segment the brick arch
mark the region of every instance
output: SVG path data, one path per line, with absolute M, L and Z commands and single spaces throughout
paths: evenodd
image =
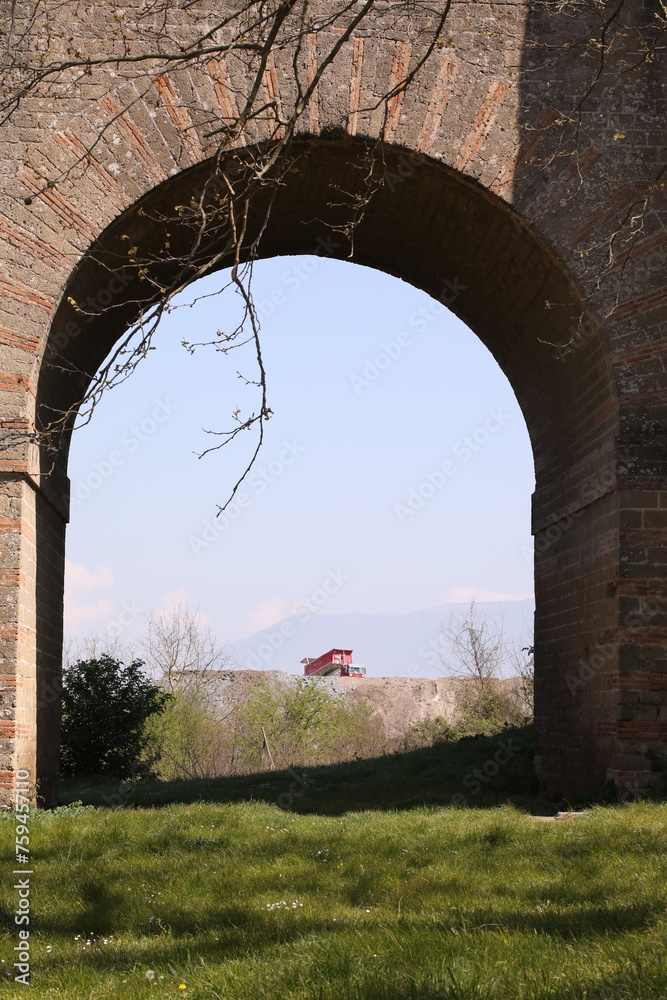
M 370 150 L 364 141 L 304 140 L 297 149 L 299 168 L 279 194 L 259 246 L 260 256 L 321 253 L 375 267 L 420 287 L 452 309 L 488 346 L 513 386 L 525 416 L 535 454 L 537 475 L 536 506 L 544 517 L 577 494 L 578 478 L 572 471 L 588 464 L 593 450 L 601 467 L 609 460 L 615 413 L 613 384 L 594 318 L 582 310 L 582 293 L 557 255 L 499 196 L 459 172 L 421 154 L 387 145 L 382 154 L 386 181 L 371 202 L 356 231 L 351 259 L 349 242 L 332 228 L 343 216 L 328 207 L 340 189 L 354 197 L 354 178 L 362 185 Z M 206 183 L 212 164 L 202 163 L 164 180 L 109 226 L 73 271 L 54 317 L 37 386 L 36 401 L 48 415 L 74 405 L 83 389 L 81 373 L 94 374 L 108 352 L 126 330 L 140 285 L 124 281 L 118 266 L 130 244 L 148 257 L 158 253 L 165 237 L 160 218 L 173 218 L 175 208 Z M 574 380 L 560 360 L 553 344 L 567 344 L 582 322 L 586 334 Z M 560 601 L 539 592 L 549 587 L 550 577 L 538 580 L 538 631 Z M 218 253 L 214 238 L 201 254 L 200 266 Z M 103 308 L 100 316 L 83 316 L 72 301 L 87 309 Z M 65 455 L 57 470 L 65 482 Z M 603 480 L 596 492 L 605 492 L 610 483 Z M 178 237 L 170 223 L 172 248 Z M 433 205 L 446 206 L 446 211 L 434 213 Z
M 453 5 L 450 44 L 435 51 L 413 88 L 392 98 L 385 112 L 376 99 L 399 81 L 424 47 L 419 9 L 390 25 L 379 14 L 344 49 L 335 70 L 323 78 L 305 115 L 299 165 L 282 190 L 261 243 L 261 255 L 325 252 L 348 258 L 349 246 L 331 244 L 332 192 L 355 192 L 366 152 L 382 139 L 387 175 L 356 233 L 352 259 L 403 278 L 446 302 L 490 348 L 517 394 L 531 436 L 538 482 L 532 512 L 536 541 L 537 773 L 550 794 L 587 792 L 610 778 L 622 787 L 646 784 L 667 736 L 664 578 L 667 517 L 665 426 L 665 295 L 655 265 L 667 242 L 658 212 L 644 215 L 642 231 L 623 243 L 611 265 L 604 261 L 605 240 L 622 229 L 647 190 L 662 106 L 652 63 L 633 77 L 600 77 L 605 116 L 594 93 L 589 111 L 578 112 L 576 148 L 562 141 L 585 80 L 577 47 L 591 26 L 537 5 Z M 241 61 L 213 59 L 189 70 L 161 72 L 141 89 L 103 71 L 47 108 L 30 98 L 14 123 L 0 162 L 0 397 L 4 427 L 28 428 L 35 417 L 71 403 L 131 319 L 131 285 L 116 280 L 124 231 L 148 249 L 161 244 L 152 213 L 168 208 L 206 177 L 215 143 L 209 136 L 212 115 L 232 115 L 246 84 Z M 68 504 L 65 450 L 52 470 L 49 457 L 19 445 L 0 457 L 0 545 L 3 563 L 0 783 L 8 794 L 17 768 L 27 766 L 40 780 L 46 801 L 55 795 L 64 541 Z M 631 98 L 641 102 L 646 142 L 637 156 L 609 117 L 624 114 Z M 290 106 L 289 53 L 268 63 L 263 87 Z M 97 52 L 105 44 L 102 24 L 81 23 L 79 44 Z M 83 321 L 67 300 L 114 305 L 112 312 Z M 306 72 L 327 39 L 311 36 L 305 48 Z M 267 128 L 260 123 L 247 129 L 246 146 L 264 141 Z M 542 61 L 533 46 L 546 40 L 550 59 Z M 480 60 L 479 38 L 494 39 Z M 630 20 L 642 5 L 628 4 Z
M 584 296 L 559 256 L 507 203 L 477 182 L 429 157 L 387 144 L 381 153 L 362 140 L 309 139 L 295 145 L 298 168 L 280 189 L 259 245 L 259 257 L 304 254 L 326 255 L 379 269 L 414 285 L 445 304 L 483 340 L 511 382 L 527 420 L 534 449 L 543 457 L 539 465 L 565 459 L 563 469 L 582 445 L 572 424 L 562 416 L 574 408 L 603 436 L 609 425 L 605 420 L 613 411 L 614 387 L 594 316 L 587 308 Z M 52 320 L 36 384 L 36 401 L 44 422 L 77 403 L 88 382 L 133 319 L 133 301 L 146 291 L 124 262 L 130 245 L 149 258 L 160 253 L 166 234 L 160 219 L 174 220 L 178 206 L 215 179 L 215 163 L 206 161 L 163 181 L 121 214 L 95 241 L 70 275 Z M 353 242 L 335 228 L 349 218 L 348 210 L 330 207 L 343 189 L 350 200 L 363 191 L 368 164 L 381 157 L 383 181 L 356 227 Z M 575 337 L 581 344 L 586 370 L 595 372 L 599 397 L 583 391 L 582 382 L 566 378 L 559 357 Z M 221 251 L 213 235 L 202 249 L 196 264 L 204 269 Z M 543 444 L 557 425 L 562 445 L 547 458 Z M 262 202 L 247 226 L 251 235 L 265 219 Z M 178 228 L 168 222 L 170 248 L 177 252 Z M 160 273 L 166 283 L 177 273 L 168 261 Z M 212 270 L 228 267 L 232 260 L 222 257 Z M 187 246 L 188 232 L 184 227 L 182 248 Z M 604 416 L 599 413 L 600 399 L 605 400 Z

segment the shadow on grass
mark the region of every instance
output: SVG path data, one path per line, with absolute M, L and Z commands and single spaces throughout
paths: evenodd
M 350 811 L 373 810 L 403 810 L 422 806 L 488 808 L 511 802 L 519 808 L 545 815 L 553 815 L 557 807 L 533 794 L 533 763 L 534 743 L 532 726 L 508 729 L 492 737 L 470 737 L 417 750 L 333 765 L 221 778 L 165 782 L 150 780 L 119 784 L 97 779 L 63 781 L 60 800 L 63 805 L 80 801 L 85 805 L 146 807 L 173 803 L 262 801 L 301 814 L 339 815 Z
M 124 895 L 113 891 L 106 882 L 98 878 L 92 877 L 84 883 L 80 891 L 81 899 L 84 909 L 78 917 L 73 930 L 80 932 L 84 935 L 91 931 L 97 934 L 109 933 L 113 926 L 113 921 L 119 909 L 124 905 L 125 899 Z
M 534 910 L 496 911 L 481 908 L 477 911 L 467 909 L 462 917 L 457 918 L 456 914 L 445 923 L 435 925 L 444 932 L 491 934 L 511 932 L 533 933 L 553 938 L 578 940 L 598 936 L 642 932 L 651 928 L 664 914 L 664 900 L 658 899 L 651 903 L 608 906 L 600 905 L 590 905 L 568 906 L 559 912 L 552 909 L 539 912 Z
M 246 910 L 231 905 L 212 908 L 194 918 L 175 911 L 162 913 L 155 921 L 132 929 L 136 939 L 130 944 L 107 947 L 99 944 L 98 939 L 125 933 L 119 926 L 118 909 L 111 908 L 106 912 L 96 909 L 83 911 L 70 923 L 39 918 L 39 930 L 42 935 L 80 936 L 82 949 L 79 957 L 88 967 L 101 969 L 120 964 L 131 966 L 135 963 L 169 961 L 173 964 L 186 963 L 194 956 L 213 960 L 224 961 L 253 954 L 257 956 L 274 947 L 319 934 L 335 934 L 345 929 L 344 921 L 311 920 L 301 917 L 297 923 L 285 921 L 261 910 Z M 66 964 L 69 959 L 58 960 L 57 956 L 46 956 L 53 968 Z M 84 939 L 90 940 L 94 945 L 84 950 Z
M 114 947 L 112 956 L 102 948 L 85 951 L 82 956 L 90 967 L 104 968 L 112 964 L 157 963 L 166 955 L 172 964 L 190 961 L 193 956 L 222 961 L 249 954 L 259 955 L 275 946 L 322 934 L 329 936 L 349 933 L 351 928 L 343 917 L 336 921 L 299 919 L 297 923 L 260 911 L 231 906 L 211 908 L 193 920 L 183 920 L 175 911 L 161 915 L 160 925 L 148 926 L 134 944 Z M 483 909 L 453 915 L 444 922 L 430 925 L 445 935 L 480 937 L 489 934 L 532 933 L 565 940 L 647 931 L 663 916 L 664 906 L 657 901 L 653 904 L 606 907 L 591 906 L 568 910 L 560 914 L 518 909 L 512 913 Z M 96 907 L 78 916 L 70 928 L 40 920 L 40 932 L 57 934 L 80 933 L 83 938 L 111 933 L 116 914 L 112 911 L 103 914 Z M 57 958 L 50 956 L 50 962 L 57 967 Z M 376 926 L 369 924 L 369 931 L 378 930 Z
M 100 947 L 95 943 L 77 956 L 77 961 L 98 972 L 149 968 L 160 969 L 168 964 L 181 968 L 195 960 L 211 967 L 235 958 L 253 955 L 260 958 L 276 947 L 321 935 L 358 935 L 358 928 L 350 928 L 345 920 L 331 921 L 299 919 L 298 924 L 282 922 L 267 914 L 247 911 L 232 907 L 220 907 L 209 911 L 195 926 L 181 927 L 165 922 L 162 929 L 149 930 L 133 944 L 125 946 Z M 664 906 L 587 907 L 572 914 L 537 914 L 531 911 L 518 910 L 510 914 L 490 911 L 467 912 L 465 918 L 434 925 L 444 938 L 452 934 L 465 951 L 465 939 L 472 941 L 489 934 L 532 933 L 558 939 L 575 940 L 646 931 L 662 916 Z M 437 996 L 465 998 L 469 1000 L 477 996 L 470 982 L 461 994 L 447 992 L 453 984 L 445 982 L 435 985 L 424 984 L 419 990 L 406 989 L 405 985 L 384 985 L 386 992 L 372 994 L 374 1000 L 381 996 L 389 1000 Z M 72 957 L 59 959 L 57 952 L 44 957 L 46 971 L 59 971 L 67 967 Z M 62 926 L 50 927 L 40 924 L 41 933 L 69 933 Z M 363 987 L 345 996 L 367 996 Z M 607 1000 L 617 994 L 599 994 Z M 555 998 L 562 994 L 549 991 L 549 996 Z M 649 990 L 643 999 L 649 1000 L 653 995 Z M 211 938 L 211 931 L 216 933 L 218 940 Z M 573 995 L 564 991 L 563 998 Z M 96 932 L 103 934 L 106 928 Z

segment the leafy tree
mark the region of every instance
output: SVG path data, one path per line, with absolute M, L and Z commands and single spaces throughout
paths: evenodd
M 351 704 L 331 691 L 319 678 L 301 678 L 286 690 L 266 683 L 255 684 L 244 704 L 237 709 L 235 741 L 235 764 L 248 771 L 295 766 L 311 766 L 339 761 L 376 752 L 377 733 L 370 706 L 362 702 Z
M 64 775 L 100 775 L 122 780 L 150 771 L 152 761 L 145 759 L 146 744 L 145 725 L 149 717 L 162 712 L 171 697 L 152 683 L 142 671 L 143 661 L 134 659 L 128 666 L 106 654 L 94 659 L 80 660 L 65 670 L 63 678 L 63 720 L 61 742 L 61 768 Z
M 146 725 L 147 746 L 156 763 L 155 773 L 160 779 L 168 780 L 216 777 L 223 771 L 225 759 L 231 755 L 227 731 L 212 710 L 211 701 L 205 690 L 188 687 L 174 689 L 164 711 L 149 718 Z

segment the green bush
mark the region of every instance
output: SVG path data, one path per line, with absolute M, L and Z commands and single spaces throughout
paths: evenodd
M 454 725 L 454 738 L 476 735 L 492 736 L 507 727 L 526 725 L 528 719 L 526 709 L 517 690 L 505 685 L 499 680 L 492 680 L 483 685 L 470 678 L 457 680 L 456 699 L 456 719 Z
M 167 780 L 213 777 L 224 771 L 225 748 L 223 744 L 227 731 L 213 714 L 205 691 L 194 687 L 186 687 L 171 691 L 170 700 L 163 712 L 151 716 L 146 723 L 147 745 L 157 762 L 156 777 Z
M 481 611 L 473 600 L 462 617 L 451 615 L 449 627 L 442 627 L 442 634 L 450 648 L 451 662 L 443 661 L 445 671 L 454 681 L 455 713 L 453 724 L 456 738 L 477 735 L 492 736 L 507 727 L 522 726 L 529 722 L 533 715 L 533 646 L 522 647 L 518 641 L 507 640 L 503 633 L 502 622 L 498 622 L 487 612 Z M 513 676 L 507 679 L 502 678 L 503 668 L 510 669 Z
M 111 656 L 105 655 L 95 659 L 79 660 L 63 672 L 63 716 L 61 736 L 61 770 L 64 775 L 77 776 L 98 775 L 120 780 L 150 773 L 153 761 L 145 754 L 147 743 L 145 724 L 150 717 L 163 711 L 171 696 L 151 683 L 142 670 L 143 662 L 135 659 L 127 667 Z
M 457 738 L 456 731 L 452 724 L 441 716 L 435 716 L 421 721 L 410 726 L 406 732 L 403 742 L 403 750 L 409 751 L 431 746 L 439 742 L 450 742 Z
M 371 718 L 372 708 L 364 702 L 350 704 L 327 688 L 320 680 L 301 677 L 291 688 L 283 689 L 269 683 L 259 683 L 252 688 L 245 703 L 237 707 L 234 743 L 234 762 L 236 770 L 256 771 L 272 767 L 309 766 L 347 760 L 360 756 L 370 756 L 385 749 L 381 727 Z

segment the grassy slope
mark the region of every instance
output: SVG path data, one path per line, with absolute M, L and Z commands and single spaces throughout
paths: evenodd
M 533 778 L 533 734 L 530 726 L 491 738 L 475 737 L 410 752 L 337 765 L 211 780 L 172 782 L 146 782 L 122 786 L 81 781 L 68 784 L 63 788 L 62 803 L 80 800 L 87 804 L 121 804 L 160 805 L 175 802 L 207 801 L 228 802 L 256 800 L 284 805 L 297 812 L 336 815 L 360 809 L 409 809 L 423 805 L 446 806 L 457 804 L 479 807 L 502 804 L 509 800 L 532 811 L 554 814 L 557 807 L 530 794 Z M 472 772 L 474 768 L 487 768 L 480 781 Z
M 343 812 L 333 784 L 312 785 L 289 812 L 260 801 L 214 801 L 132 809 L 70 808 L 32 818 L 34 950 L 32 995 L 94 998 L 178 996 L 232 1000 L 418 1000 L 492 1000 L 659 1000 L 667 996 L 667 843 L 665 806 L 649 803 L 593 811 L 566 821 L 539 824 L 513 806 L 491 806 L 492 781 L 472 801 L 488 808 L 444 809 L 437 805 L 409 804 L 405 773 L 396 788 L 396 809 L 390 808 L 390 780 L 375 771 L 374 783 L 347 783 L 357 811 Z M 394 769 L 414 765 L 414 795 L 418 804 L 434 782 L 426 764 L 434 755 L 424 752 L 386 763 Z M 9 966 L 15 941 L 11 879 L 4 878 L 0 892 L 4 928 L 0 956 Z M 490 759 L 488 743 L 465 747 L 465 769 Z M 11 819 L 0 820 L 3 867 L 11 867 Z M 439 784 L 442 802 L 461 786 L 461 771 Z M 508 770 L 495 777 L 497 799 L 507 798 Z M 27 994 L 8 980 L 1 993 L 11 998 Z M 361 787 L 369 808 L 360 810 Z

